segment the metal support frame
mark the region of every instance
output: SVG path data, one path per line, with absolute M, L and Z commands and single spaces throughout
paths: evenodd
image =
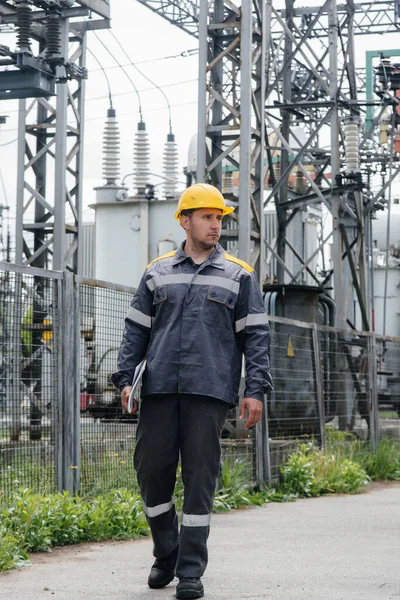
M 205 0 L 201 0 L 199 16 L 199 108 L 197 182 L 207 180 L 218 187 L 222 186 L 223 160 L 240 169 L 238 250 L 239 257 L 255 266 L 260 271 L 262 265 L 260 244 L 262 221 L 262 207 L 265 172 L 265 157 L 263 115 L 266 70 L 265 65 L 265 5 L 258 0 L 244 0 L 238 8 L 226 0 L 214 0 L 211 5 Z M 206 138 L 211 141 L 211 153 L 207 153 Z M 235 155 L 240 150 L 240 159 Z M 230 231 L 230 239 L 235 234 Z
M 17 184 L 16 253 L 16 263 L 62 270 L 67 269 L 77 272 L 79 267 L 79 232 L 81 224 L 82 195 L 85 81 L 82 79 L 67 81 L 64 66 L 58 66 L 57 71 L 58 82 L 54 102 L 40 97 L 30 102 L 22 98 L 19 102 L 18 167 Z M 70 29 L 68 19 L 62 19 L 62 36 L 63 52 L 66 57 L 71 49 L 70 62 L 85 68 L 86 56 L 86 31 L 77 39 L 76 33 Z M 55 178 L 50 180 L 50 173 Z
M 16 91 L 19 102 L 17 186 L 16 229 L 16 263 L 59 270 L 67 269 L 77 273 L 80 267 L 80 255 L 79 232 L 81 228 L 85 89 L 86 55 L 86 38 L 88 29 L 109 27 L 109 0 L 82 0 L 80 8 L 65 8 L 58 13 L 60 28 L 60 58 L 44 60 L 47 46 L 44 21 L 48 17 L 45 11 L 36 9 L 40 5 L 33 3 L 32 17 L 32 34 L 38 43 L 38 58 L 32 55 L 31 64 L 42 63 L 56 81 L 56 95 L 52 98 L 40 97 L 40 93 L 33 94 L 31 89 Z M 0 23 L 5 22 L 11 26 L 17 22 L 18 9 L 11 3 L 3 3 L 0 7 Z M 69 19 L 88 15 L 90 9 L 100 17 L 89 22 Z M 20 81 L 25 81 L 23 71 L 14 70 Z M 0 81 L 7 77 L 7 72 L 0 70 Z M 15 54 L 18 66 L 18 55 L 30 57 L 20 52 Z M 38 96 L 34 99 L 27 100 L 31 95 Z
M 58 430 L 61 434 L 60 442 L 58 446 L 57 467 L 57 486 L 60 492 L 66 490 L 73 494 L 79 492 L 80 470 L 80 363 L 79 355 L 80 331 L 79 296 L 79 285 L 76 281 L 74 275 L 68 271 L 64 271 L 63 276 L 58 282 L 58 300 L 59 306 L 63 306 L 62 317 L 58 323 L 58 331 L 56 331 L 57 354 L 59 362 L 59 392 L 58 396 L 61 400 L 59 408 Z
M 326 448 L 325 416 L 324 397 L 322 375 L 322 368 L 321 353 L 319 333 L 317 325 L 314 322 L 312 332 L 312 344 L 314 364 L 315 374 L 315 383 L 318 406 L 320 437 L 320 443 L 321 447 L 325 452 Z
M 367 339 L 368 372 L 367 376 L 368 394 L 367 401 L 368 399 L 368 406 L 370 414 L 370 436 L 371 450 L 375 453 L 379 439 L 379 417 L 378 394 L 377 371 L 377 360 L 376 337 L 374 333 L 371 333 Z
M 345 118 L 357 116 L 372 100 L 357 96 L 358 78 L 354 62 L 354 40 L 356 35 L 399 33 L 399 0 L 368 2 L 322 0 L 318 6 L 297 8 L 293 0 L 286 0 L 284 9 L 273 0 L 266 0 L 265 14 L 256 3 L 252 2 L 252 57 L 250 61 L 249 0 L 237 6 L 223 0 L 213 0 L 210 4 L 203 0 L 178 0 L 167 6 L 160 0 L 138 0 L 143 4 L 192 35 L 199 36 L 200 74 L 198 155 L 199 181 L 207 177 L 220 186 L 220 165 L 223 159 L 229 161 L 240 171 L 239 218 L 239 256 L 248 261 L 252 243 L 264 250 L 262 226 L 257 226 L 262 210 L 253 206 L 258 183 L 262 182 L 257 198 L 266 195 L 265 204 L 275 201 L 278 224 L 277 261 L 278 281 L 282 283 L 300 283 L 310 261 L 309 257 L 301 255 L 301 239 L 288 246 L 287 228 L 297 221 L 301 230 L 301 214 L 295 210 L 320 201 L 331 211 L 333 222 L 333 271 L 337 320 L 336 326 L 344 327 L 355 319 L 350 290 L 354 279 L 342 237 L 344 224 L 355 269 L 360 274 L 358 282 L 363 302 L 367 306 L 366 251 L 364 240 L 364 218 L 368 223 L 380 200 L 379 195 L 373 196 L 352 173 L 345 173 L 341 158 L 345 150 L 342 124 Z M 256 77 L 255 59 L 263 44 L 266 50 L 265 96 L 265 114 L 260 116 L 254 104 L 254 85 L 258 85 Z M 248 194 L 249 157 L 260 156 L 254 143 L 260 143 L 262 157 L 268 156 L 268 178 L 272 188 L 265 194 L 262 173 L 255 173 L 254 160 L 249 169 L 254 182 L 253 198 Z M 373 157 L 380 154 L 376 139 L 369 132 L 360 139 L 360 147 Z M 294 168 L 299 171 L 309 189 L 300 196 L 290 184 Z M 288 281 L 287 257 L 292 258 L 295 276 Z M 280 178 L 275 177 L 272 162 L 280 155 Z M 207 157 L 206 136 L 212 141 L 211 155 Z M 231 154 L 239 145 L 241 151 L 239 160 Z M 320 245 L 321 253 L 328 253 L 328 242 Z M 204 82 L 205 73 L 209 74 L 208 91 Z M 297 136 L 300 124 L 303 130 L 302 139 Z M 262 128 L 266 147 L 262 146 Z M 330 282 L 329 275 L 321 287 Z M 363 326 L 369 326 L 369 315 Z M 249 214 L 254 226 L 249 226 Z
M 355 18 L 355 26 L 354 31 L 355 35 L 374 34 L 385 34 L 399 31 L 399 0 L 375 1 L 356 3 L 352 0 L 345 0 L 337 7 L 341 23 L 346 19 L 349 7 L 353 7 Z M 201 0 L 175 0 L 166 4 L 163 0 L 139 0 L 139 2 L 146 6 L 154 12 L 186 32 L 196 37 L 198 36 L 199 17 Z M 312 17 L 319 11 L 319 7 L 312 6 L 295 8 L 293 13 L 295 17 L 306 18 Z M 327 26 L 326 21 L 317 23 L 313 30 L 313 38 L 326 37 Z M 285 18 L 285 10 L 280 10 L 280 14 Z

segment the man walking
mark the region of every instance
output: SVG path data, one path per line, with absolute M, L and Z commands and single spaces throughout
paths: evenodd
M 238 394 L 244 354 L 246 367 L 245 397 L 241 400 L 240 417 L 246 417 L 245 430 L 260 421 L 265 391 L 272 388 L 269 367 L 269 328 L 258 283 L 252 267 L 228 254 L 218 243 L 223 217 L 233 211 L 216 188 L 207 184 L 196 184 L 185 190 L 180 199 L 176 216 L 186 233 L 186 240 L 179 249 L 156 259 L 147 267 L 127 314 L 123 338 L 118 359 L 118 370 L 112 376 L 113 383 L 120 389 L 123 408 L 127 409 L 135 367 L 146 357 L 146 368 L 143 375 L 142 399 L 134 461 L 146 516 L 152 532 L 155 560 L 148 579 L 150 588 L 163 588 L 177 576 L 179 580 L 176 591 L 176 599 L 203 598 L 204 590 L 201 578 L 207 565 L 207 542 L 216 483 L 220 465 L 220 435 L 228 410 L 239 402 Z M 173 497 L 179 453 L 181 457 L 184 500 L 180 533 Z M 133 411 L 138 409 L 135 401 Z

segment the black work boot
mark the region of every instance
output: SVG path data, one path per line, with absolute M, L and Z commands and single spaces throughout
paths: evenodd
M 167 586 L 174 578 L 175 574 L 175 570 L 178 554 L 178 545 L 170 554 L 162 558 L 157 558 L 152 566 L 148 579 L 148 585 L 150 588 L 157 589 Z
M 204 595 L 204 588 L 200 578 L 181 578 L 177 586 L 176 593 L 176 598 L 179 600 L 188 600 L 202 598 Z

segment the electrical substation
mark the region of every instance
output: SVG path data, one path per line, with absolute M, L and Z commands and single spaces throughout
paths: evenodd
M 11 443 L 57 439 L 55 406 L 67 417 L 67 429 L 74 432 L 72 446 L 64 436 L 53 457 L 58 488 L 75 489 L 77 475 L 66 468 L 68 460 L 78 463 L 82 452 L 97 452 L 94 440 L 82 445 L 85 422 L 134 427 L 137 419 L 121 413 L 119 397 L 108 378 L 115 365 L 128 300 L 150 260 L 178 248 L 184 237 L 173 210 L 186 184 L 208 182 L 219 188 L 235 211 L 224 219 L 221 242 L 228 252 L 249 263 L 258 274 L 271 327 L 271 356 L 275 389 L 267 398 L 266 418 L 253 440 L 246 440 L 234 414 L 226 426 L 227 435 L 257 447 L 256 435 L 269 439 L 255 459 L 254 478 L 270 480 L 278 466 L 279 457 L 299 436 L 317 436 L 323 446 L 326 424 L 370 440 L 374 448 L 384 427 L 400 438 L 400 165 L 400 0 L 374 2 L 285 0 L 200 0 L 186 1 L 136 0 L 186 34 L 198 48 L 198 119 L 188 151 L 187 164 L 179 166 L 178 143 L 170 114 L 168 134 L 163 133 L 163 160 L 156 175 L 151 170 L 152 143 L 140 103 L 132 147 L 132 172 L 121 177 L 121 132 L 112 100 L 104 110 L 103 159 L 91 205 L 96 217 L 92 225 L 82 221 L 85 130 L 85 84 L 90 75 L 86 65 L 91 39 L 112 28 L 112 0 L 0 0 L 0 131 L 6 120 L 1 100 L 14 100 L 18 109 L 16 212 L 13 249 L 5 227 L 7 208 L 0 194 L 1 286 L 0 414 Z M 391 50 L 368 45 L 379 35 L 393 41 Z M 392 416 L 383 424 L 379 414 L 384 410 Z M 26 403 L 25 417 L 18 409 Z M 121 48 L 128 59 L 130 48 Z

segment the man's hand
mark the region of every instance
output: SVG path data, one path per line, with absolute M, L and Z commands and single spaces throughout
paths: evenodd
M 247 410 L 248 416 L 247 421 L 244 426 L 244 429 L 247 430 L 260 421 L 262 414 L 262 402 L 256 399 L 252 398 L 243 398 L 240 409 L 240 413 L 239 418 L 243 419 Z
M 121 398 L 122 408 L 126 411 L 128 411 L 128 402 L 130 393 L 132 389 L 132 386 L 127 386 L 122 390 L 121 394 Z M 138 404 L 137 402 L 134 398 L 132 407 L 131 414 L 136 413 L 138 409 Z

